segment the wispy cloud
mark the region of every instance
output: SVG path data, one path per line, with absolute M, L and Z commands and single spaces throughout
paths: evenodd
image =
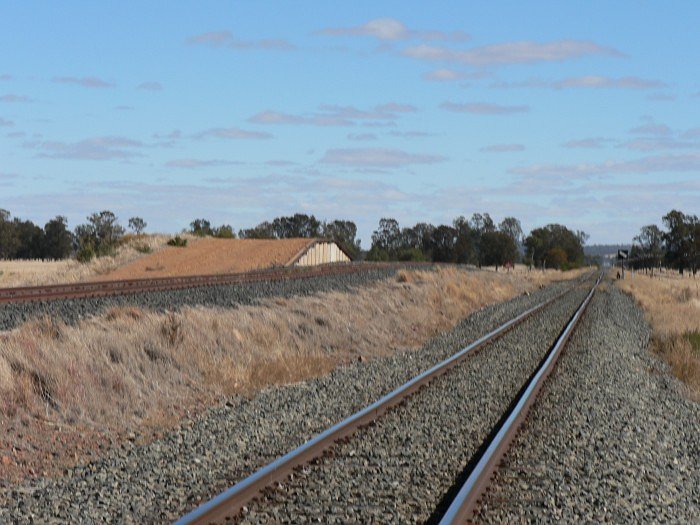
M 58 159 L 93 160 L 126 160 L 143 155 L 137 150 L 146 146 L 140 141 L 122 137 L 108 136 L 90 138 L 77 142 L 43 141 L 27 143 L 23 146 L 38 150 L 36 157 Z
M 635 134 L 658 136 L 667 136 L 672 135 L 673 132 L 669 126 L 662 124 L 650 122 L 650 123 L 645 124 L 634 128 L 629 131 L 630 133 Z
M 671 102 L 677 100 L 676 95 L 669 93 L 658 92 L 656 93 L 649 94 L 646 98 L 653 101 Z
M 12 76 L 8 74 L 0 74 L 0 81 L 8 81 L 12 79 Z
M 220 159 L 205 159 L 183 158 L 181 159 L 176 159 L 166 162 L 165 166 L 169 168 L 186 169 L 197 169 L 211 167 L 217 167 L 239 165 L 243 164 L 242 162 L 222 160 Z
M 555 82 L 551 86 L 557 89 L 576 88 L 608 88 L 631 89 L 651 89 L 667 86 L 663 81 L 652 79 L 646 79 L 632 76 L 616 78 L 604 76 L 588 75 L 590 76 L 571 77 Z
M 612 140 L 601 137 L 593 137 L 581 139 L 568 141 L 562 144 L 562 147 L 569 148 L 598 149 L 603 147 Z
M 360 109 L 353 106 L 329 105 L 321 105 L 318 112 L 302 115 L 291 114 L 273 110 L 266 110 L 250 117 L 249 122 L 260 124 L 290 124 L 320 126 L 324 127 L 331 126 L 355 126 L 358 120 L 367 124 L 377 124 L 381 125 L 392 124 L 402 114 L 416 112 L 417 108 L 409 104 L 393 102 L 389 102 L 375 107 L 369 110 Z
M 194 138 L 199 139 L 211 138 L 234 139 L 255 139 L 259 140 L 272 138 L 271 133 L 246 130 L 235 128 L 213 128 L 202 131 L 194 135 Z
M 440 105 L 441 109 L 452 112 L 477 114 L 482 115 L 502 115 L 527 112 L 529 111 L 529 106 L 523 105 L 501 105 L 497 104 L 480 102 L 472 103 L 463 103 L 445 102 Z
M 444 161 L 445 157 L 435 155 L 417 154 L 407 152 L 402 150 L 382 148 L 359 148 L 355 149 L 329 149 L 321 160 L 322 163 L 333 164 L 355 167 L 365 167 L 392 168 L 418 164 L 432 164 Z
M 405 131 L 393 130 L 389 132 L 388 131 L 388 135 L 396 137 L 407 138 L 421 138 L 433 136 L 433 134 L 431 133 L 420 131 Z
M 355 141 L 373 141 L 378 139 L 377 135 L 372 133 L 362 133 L 360 134 L 350 134 L 346 137 L 350 140 Z
M 71 84 L 77 85 L 88 88 L 98 89 L 115 87 L 114 83 L 99 78 L 90 76 L 86 77 L 57 76 L 52 78 L 52 82 L 56 83 Z
M 392 18 L 377 18 L 360 25 L 349 27 L 339 27 L 322 29 L 318 34 L 330 36 L 369 36 L 384 41 L 396 41 L 412 39 L 443 41 L 452 41 L 456 42 L 469 40 L 470 36 L 466 33 L 462 31 L 456 31 L 448 32 L 433 30 L 414 30 L 410 29 L 399 20 Z
M 9 127 L 14 126 L 14 122 L 0 117 L 0 127 Z
M 541 62 L 556 62 L 594 55 L 617 57 L 625 56 L 620 52 L 610 47 L 602 46 L 591 41 L 573 40 L 561 40 L 547 43 L 541 43 L 530 41 L 519 41 L 473 48 L 468 50 L 458 50 L 442 46 L 434 46 L 423 44 L 406 48 L 402 51 L 403 55 L 414 59 L 430 61 L 455 62 L 478 66 L 536 63 Z
M 228 30 L 208 32 L 193 36 L 187 39 L 187 43 L 193 45 L 202 45 L 214 48 L 225 48 L 239 50 L 279 50 L 288 51 L 296 49 L 295 45 L 284 39 L 273 39 L 243 40 L 236 37 Z
M 493 152 L 497 153 L 514 152 L 524 151 L 525 149 L 524 145 L 518 144 L 512 143 L 514 144 L 495 144 L 483 147 L 478 151 L 485 152 Z
M 119 106 L 115 106 L 115 110 L 122 111 L 131 111 L 135 109 L 133 106 L 125 105 L 117 105 Z
M 637 151 L 658 151 L 665 150 L 688 149 L 695 149 L 700 150 L 700 143 L 696 142 L 686 141 L 665 137 L 661 137 L 657 138 L 640 138 L 624 142 L 618 145 L 618 148 L 627 149 Z
M 162 91 L 163 87 L 161 83 L 154 81 L 146 81 L 148 82 L 143 82 L 137 86 L 137 89 L 141 90 L 152 91 Z
M 33 99 L 23 95 L 11 94 L 8 94 L 0 96 L 0 102 L 15 103 L 26 103 L 33 102 Z
M 568 165 L 562 164 L 539 164 L 514 168 L 508 171 L 513 174 L 524 175 L 569 177 L 587 177 L 595 175 L 622 174 L 644 174 L 669 172 L 695 172 L 700 170 L 700 154 L 693 154 L 678 155 L 672 154 L 650 156 L 628 161 L 608 161 L 600 163 L 588 163 Z
M 430 81 L 442 82 L 459 80 L 464 78 L 464 73 L 456 70 L 445 68 L 440 68 L 424 73 L 422 76 L 423 79 Z

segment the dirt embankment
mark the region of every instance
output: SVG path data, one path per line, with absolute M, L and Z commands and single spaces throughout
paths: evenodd
M 273 240 L 251 239 L 225 239 L 204 238 L 190 240 L 185 247 L 167 247 L 158 252 L 128 264 L 102 276 L 102 279 L 114 280 L 210 274 L 237 273 L 286 265 L 296 255 L 312 241 L 308 239 L 287 239 Z

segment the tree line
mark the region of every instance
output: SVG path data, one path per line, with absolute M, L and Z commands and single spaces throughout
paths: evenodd
M 686 214 L 677 210 L 673 210 L 661 218 L 664 229 L 654 224 L 643 226 L 635 237 L 630 253 L 629 265 L 635 269 L 642 269 L 652 272 L 662 266 L 677 270 L 681 274 L 687 271 L 696 275 L 700 266 L 700 221 L 696 215 Z
M 394 218 L 382 218 L 372 236 L 370 250 L 362 252 L 355 222 L 338 218 L 330 221 L 316 219 L 314 215 L 297 213 L 289 216 L 281 216 L 246 229 L 240 229 L 237 235 L 232 226 L 225 224 L 215 227 L 208 219 L 195 218 L 183 232 L 202 237 L 258 239 L 325 238 L 333 240 L 353 258 L 377 261 L 423 261 L 446 262 L 500 267 L 510 263 L 523 262 L 531 266 L 564 269 L 580 266 L 584 262 L 583 247 L 588 235 L 580 231 L 574 232 L 562 225 L 553 224 L 533 230 L 525 237 L 519 220 L 508 216 L 497 225 L 488 213 L 474 213 L 470 219 L 460 216 L 449 225 L 433 225 L 422 221 L 411 227 L 401 227 Z M 127 232 L 113 212 L 106 210 L 89 215 L 86 222 L 77 226 L 72 232 L 68 229 L 65 217 L 60 216 L 50 221 L 42 228 L 30 222 L 11 217 L 9 212 L 0 210 L 0 258 L 11 259 L 37 258 L 48 259 L 61 259 L 73 256 L 82 261 L 114 253 Z M 147 224 L 141 217 L 131 217 L 128 222 L 129 231 L 138 236 L 145 231 Z

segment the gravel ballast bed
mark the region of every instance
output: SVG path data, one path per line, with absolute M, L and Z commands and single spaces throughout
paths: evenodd
M 352 273 L 300 279 L 190 288 L 185 289 L 150 292 L 104 297 L 18 303 L 0 304 L 0 330 L 9 330 L 28 320 L 45 316 L 55 320 L 62 320 L 69 323 L 75 323 L 83 318 L 96 315 L 111 308 L 132 306 L 152 309 L 158 311 L 173 311 L 185 306 L 228 307 L 251 304 L 268 297 L 285 297 L 309 295 L 327 291 L 349 291 L 360 286 L 393 276 L 397 272 L 396 268 L 365 270 Z
M 560 522 L 567 523 L 700 523 L 700 406 L 684 397 L 684 386 L 669 374 L 668 367 L 648 352 L 649 329 L 632 299 L 615 288 L 610 287 L 596 295 L 580 328 L 559 363 L 497 475 L 496 482 L 478 517 L 478 522 L 499 523 Z
M 148 445 L 126 444 L 98 462 L 66 471 L 65 477 L 55 480 L 39 480 L 22 487 L 13 487 L 0 491 L 0 522 L 10 518 L 19 523 L 43 522 L 53 519 L 80 523 L 101 522 L 149 523 L 173 520 L 275 458 L 297 446 L 329 425 L 347 416 L 526 309 L 561 292 L 569 283 L 559 283 L 527 296 L 520 296 L 508 302 L 486 308 L 472 315 L 453 330 L 433 339 L 422 349 L 345 367 L 319 379 L 285 387 L 267 389 L 251 400 L 236 398 L 226 406 L 211 410 L 197 420 L 184 425 L 164 438 Z
M 579 288 L 459 365 L 420 391 L 403 404 L 341 445 L 334 447 L 329 455 L 302 470 L 248 510 L 241 522 L 247 524 L 290 522 L 311 522 L 321 517 L 324 523 L 423 523 L 430 517 L 496 422 L 558 336 L 564 326 L 585 296 L 587 289 Z

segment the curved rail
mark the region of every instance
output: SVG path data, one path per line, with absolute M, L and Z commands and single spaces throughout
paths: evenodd
M 250 283 L 264 281 L 279 281 L 347 274 L 379 269 L 396 268 L 416 268 L 434 266 L 435 263 L 407 262 L 403 263 L 338 263 L 312 267 L 290 267 L 260 270 L 240 273 L 170 277 L 108 281 L 100 281 L 42 286 L 7 288 L 0 289 L 0 303 L 40 301 L 108 296 L 156 291 L 211 286 Z
M 574 314 L 538 368 L 521 391 L 520 395 L 515 401 L 510 412 L 496 431 L 491 434 L 493 438 L 484 445 L 482 454 L 441 520 L 439 525 L 455 525 L 469 522 L 476 510 L 479 500 L 485 491 L 490 479 L 498 464 L 503 457 L 535 401 L 546 379 L 551 373 L 558 358 L 584 314 L 602 278 L 602 273 L 585 299 Z
M 175 522 L 175 525 L 195 525 L 220 522 L 235 515 L 251 500 L 276 481 L 286 478 L 295 468 L 319 456 L 336 442 L 375 420 L 391 408 L 402 402 L 410 395 L 436 378 L 444 374 L 472 353 L 491 343 L 535 314 L 572 291 L 576 287 L 571 287 L 553 298 L 538 304 L 505 323 L 472 343 L 455 354 L 422 373 L 365 408 L 336 424 L 285 455 L 272 462 Z

